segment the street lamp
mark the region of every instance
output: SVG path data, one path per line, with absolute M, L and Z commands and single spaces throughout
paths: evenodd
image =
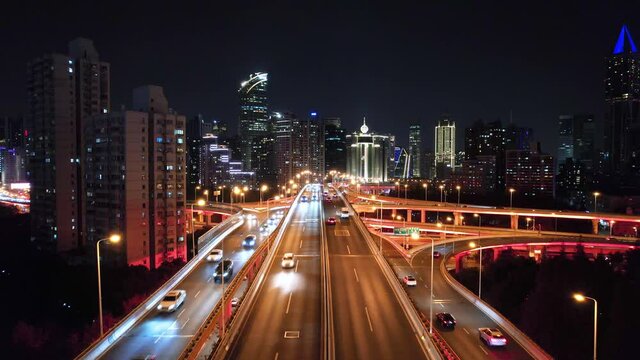
M 469 245 L 472 249 L 473 248 L 479 247 L 479 271 L 478 290 L 478 298 L 481 299 L 481 290 L 482 270 L 482 249 L 480 246 L 479 242 L 480 240 L 478 238 L 478 245 L 474 242 L 470 242 Z
M 192 258 L 195 257 L 196 253 L 195 240 L 195 229 L 194 220 L 195 216 L 194 209 L 194 203 L 192 203 L 191 206 L 191 220 L 192 240 Z M 195 204 L 199 206 L 203 206 L 207 204 L 206 203 L 205 200 L 199 198 Z
M 612 235 L 613 227 L 615 222 L 614 220 L 610 220 L 610 238 Z
M 481 221 L 481 217 L 480 214 L 476 213 L 474 213 L 473 216 L 477 218 L 478 218 L 478 236 L 480 236 Z
M 456 189 L 458 192 L 458 202 L 457 206 L 460 207 L 460 199 L 461 187 L 462 186 L 458 185 L 457 184 Z
M 97 273 L 98 283 L 98 295 L 99 315 L 100 337 L 101 339 L 104 335 L 103 317 L 102 302 L 101 276 L 100 265 L 100 243 L 106 241 L 110 243 L 116 244 L 121 240 L 121 236 L 118 234 L 113 234 L 106 238 L 100 239 L 96 242 Z
M 593 193 L 594 199 L 594 212 L 597 212 L 597 197 L 601 195 L 599 192 L 595 192 Z
M 597 329 L 598 307 L 596 299 L 589 297 L 583 295 L 579 293 L 577 293 L 573 295 L 574 299 L 579 302 L 583 302 L 587 300 L 590 300 L 594 302 L 594 321 L 593 342 L 593 359 L 596 360 L 597 356 Z
M 231 196 L 231 205 L 233 205 L 233 197 L 234 199 L 233 195 L 237 195 L 236 196 L 240 193 L 240 189 L 236 186 L 233 188 L 233 192 Z
M 206 197 L 206 203 L 210 202 L 209 201 L 209 191 L 207 188 L 203 193 Z
M 245 192 L 243 191 L 240 193 L 241 197 L 241 203 L 244 203 L 245 201 Z
M 405 194 L 405 200 L 407 200 L 407 192 L 408 184 L 404 184 Z
M 399 192 L 399 186 L 400 184 L 397 180 L 395 183 L 397 190 L 397 195 L 398 199 L 400 197 Z
M 443 195 L 444 185 L 440 185 L 439 188 L 441 192 L 440 202 L 442 203 L 443 201 Z
M 268 189 L 267 185 L 262 185 L 260 188 L 260 206 L 262 206 L 262 193 L 266 191 Z
M 403 217 L 399 215 L 397 215 L 396 219 L 400 221 L 400 220 L 403 221 L 403 228 L 405 232 L 405 236 L 404 238 L 405 244 L 404 248 L 406 249 L 406 242 L 408 242 L 407 235 L 408 235 L 406 227 L 406 219 Z
M 428 185 L 427 183 L 423 183 L 423 187 L 425 190 L 425 201 L 428 201 Z
M 513 194 L 516 190 L 514 188 L 510 188 L 509 190 L 510 196 L 510 207 L 512 210 L 513 206 Z
M 532 219 L 529 217 L 528 218 L 527 216 L 526 221 L 527 226 L 526 224 L 526 230 L 529 230 L 529 223 L 530 223 Z
M 194 190 L 194 200 L 196 199 L 197 195 L 197 190 L 200 190 L 201 188 L 201 186 L 199 185 L 195 187 Z

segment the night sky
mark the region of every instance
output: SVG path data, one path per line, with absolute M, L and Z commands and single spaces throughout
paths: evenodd
M 426 128 L 426 145 L 432 148 L 434 124 L 444 111 L 457 121 L 460 142 L 464 127 L 479 118 L 508 122 L 511 110 L 515 123 L 533 127 L 545 151 L 555 153 L 557 115 L 567 113 L 590 112 L 601 122 L 604 113 L 603 98 L 604 57 L 612 51 L 622 24 L 627 23 L 636 42 L 640 44 L 640 2 L 601 1 L 592 3 L 575 1 L 546 7 L 537 2 L 491 2 L 441 1 L 436 6 L 386 1 L 380 5 L 342 1 L 352 5 L 301 5 L 302 1 L 226 2 L 208 7 L 165 7 L 160 1 L 143 4 L 133 0 L 118 6 L 107 0 L 94 5 L 89 2 L 52 1 L 49 5 L 15 5 L 23 8 L 4 8 L 0 14 L 0 39 L 3 49 L 0 60 L 0 116 L 25 113 L 25 76 L 27 60 L 47 52 L 67 53 L 67 42 L 78 35 L 92 39 L 103 60 L 112 63 L 112 108 L 130 104 L 131 90 L 141 84 L 163 85 L 171 107 L 184 115 L 198 114 L 228 122 L 235 133 L 238 108 L 237 87 L 250 72 L 269 71 L 271 110 L 292 110 L 302 117 L 312 109 L 326 116 L 340 116 L 349 130 L 359 126 L 363 115 L 374 132 L 395 132 L 400 143 L 407 143 L 408 123 L 419 120 Z

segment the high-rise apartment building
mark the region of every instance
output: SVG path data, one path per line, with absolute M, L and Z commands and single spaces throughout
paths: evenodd
M 201 176 L 201 154 L 202 140 L 204 135 L 205 121 L 203 116 L 199 114 L 189 119 L 188 118 L 186 131 L 187 137 L 187 194 L 194 194 L 195 188 L 200 185 L 202 185 Z
M 484 195 L 492 193 L 496 190 L 496 172 L 497 168 L 495 155 L 478 155 L 471 159 L 464 159 L 461 163 L 461 168 L 459 172 L 455 174 L 455 182 L 462 186 L 462 192 L 471 195 Z
M 413 159 L 407 151 L 403 148 L 395 147 L 394 154 L 395 161 L 394 174 L 393 178 L 400 179 L 406 179 L 410 178 L 411 172 L 410 174 Z
M 393 152 L 389 153 L 390 146 L 389 145 L 390 141 L 389 136 L 381 135 L 377 135 L 373 133 L 369 133 L 369 129 L 364 120 L 360 131 L 347 136 L 348 147 L 347 156 L 347 174 L 365 182 L 381 182 L 386 181 L 389 173 L 389 159 L 394 160 Z
M 27 72 L 28 126 L 31 130 L 29 137 L 33 140 L 28 152 L 31 187 L 31 237 L 43 247 L 59 251 L 67 251 L 80 247 L 83 237 L 83 193 L 80 163 L 83 153 L 82 129 L 86 117 L 110 112 L 110 65 L 100 60 L 91 40 L 79 38 L 69 42 L 69 54 L 46 54 L 29 62 Z
M 122 243 L 117 246 L 107 247 L 105 255 L 107 260 L 120 264 L 141 265 L 152 269 L 178 258 L 186 260 L 187 249 L 185 245 L 186 233 L 185 209 L 186 193 L 186 117 L 170 111 L 161 86 L 144 86 L 135 89 L 133 95 L 133 109 L 88 117 L 84 129 L 86 155 L 83 161 L 86 195 L 86 229 L 87 247 L 95 250 L 95 242 L 114 232 L 122 233 Z
M 275 165 L 277 184 L 281 185 L 285 184 L 303 169 L 303 159 L 302 146 L 303 138 L 302 125 L 295 114 L 288 112 L 274 112 L 271 117 L 273 124 L 273 130 L 275 141 L 274 147 Z
M 303 134 L 302 139 L 302 156 L 305 170 L 308 170 L 320 177 L 324 177 L 325 163 L 324 132 L 322 122 L 317 112 L 311 112 L 309 116 L 302 123 L 302 130 Z
M 573 116 L 569 115 L 560 115 L 558 121 L 558 148 L 556 160 L 557 162 L 557 167 L 565 162 L 569 158 L 573 158 Z M 557 168 L 556 171 L 557 174 Z
M 267 97 L 268 73 L 255 73 L 250 75 L 248 79 L 242 82 L 238 91 L 240 103 L 239 128 L 238 132 L 240 140 L 240 147 L 242 158 L 243 166 L 246 171 L 253 171 L 258 169 L 259 165 L 260 143 L 260 138 L 269 135 L 269 120 L 267 103 L 268 99 Z
M 422 153 L 423 149 L 422 140 L 422 130 L 420 124 L 412 124 L 409 128 L 409 153 L 411 160 L 411 172 L 410 176 L 414 178 L 419 178 L 424 177 L 422 169 Z
M 456 148 L 455 141 L 455 122 L 445 115 L 438 123 L 438 124 L 435 128 L 435 164 L 437 177 L 442 178 L 446 178 L 450 173 L 454 171 L 455 165 Z
M 519 196 L 552 198 L 554 195 L 554 160 L 551 155 L 541 153 L 539 148 L 536 150 L 506 150 L 506 175 L 505 179 L 507 188 L 514 188 L 517 192 Z
M 625 194 L 640 193 L 640 55 L 626 25 L 623 25 L 614 48 L 612 54 L 606 58 L 607 65 L 605 82 L 605 100 L 607 107 L 605 122 L 604 150 L 609 162 L 609 175 L 613 188 L 621 189 Z
M 346 169 L 347 146 L 346 143 L 346 130 L 341 127 L 340 118 L 324 118 L 324 143 L 325 157 L 325 174 L 333 170 L 345 173 Z

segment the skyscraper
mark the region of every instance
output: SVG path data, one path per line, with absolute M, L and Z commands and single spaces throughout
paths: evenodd
M 152 269 L 178 258 L 186 260 L 185 226 L 186 146 L 185 132 L 186 118 L 169 110 L 168 103 L 160 86 L 142 86 L 133 91 L 133 111 L 122 111 L 92 116 L 87 119 L 84 130 L 86 155 L 83 159 L 83 174 L 86 181 L 86 237 L 89 250 L 95 249 L 95 242 L 114 232 L 122 233 L 122 244 L 105 249 L 105 256 L 108 260 L 124 265 L 141 265 Z
M 411 177 L 416 178 L 424 177 L 424 175 L 421 168 L 422 164 L 422 150 L 423 152 L 421 124 L 412 124 L 409 128 L 409 150 L 408 152 L 411 158 Z
M 340 118 L 324 118 L 324 127 L 325 173 L 328 173 L 333 170 L 345 173 L 346 171 L 346 159 L 347 155 L 346 138 L 346 130 L 341 127 Z
M 299 120 L 295 114 L 288 112 L 274 112 L 271 116 L 272 119 L 275 139 L 274 150 L 277 184 L 286 184 L 297 173 L 302 170 L 303 166 L 302 143 L 302 126 Z
M 609 164 L 609 175 L 615 188 L 623 189 L 626 194 L 640 193 L 640 56 L 627 26 L 623 24 L 612 54 L 606 58 L 607 68 L 605 82 L 605 100 L 607 107 L 605 126 L 604 148 Z
M 202 115 L 198 114 L 187 121 L 187 141 L 188 145 L 187 150 L 188 150 L 187 157 L 187 194 L 194 194 L 195 189 L 197 186 L 202 184 L 201 177 L 201 151 L 202 139 L 204 135 L 203 129 L 205 125 L 205 121 Z
M 255 73 L 250 75 L 248 80 L 242 82 L 238 91 L 240 103 L 239 128 L 238 132 L 240 139 L 240 144 L 243 166 L 245 170 L 250 171 L 258 169 L 258 152 L 253 149 L 260 146 L 260 138 L 269 135 L 269 121 L 267 103 L 267 95 L 268 73 Z
M 448 117 L 448 115 L 444 115 L 435 128 L 435 158 L 436 176 L 440 178 L 446 178 L 454 170 L 455 166 L 456 147 L 455 144 L 455 122 Z
M 347 140 L 349 144 L 347 155 L 347 174 L 366 182 L 381 182 L 387 180 L 389 159 L 393 159 L 393 153 L 389 154 L 389 136 L 371 134 L 365 120 L 359 131 L 347 136 Z
M 302 123 L 302 129 L 303 133 L 302 140 L 302 154 L 305 170 L 308 170 L 320 177 L 324 176 L 325 159 L 324 144 L 324 134 L 322 122 L 317 112 L 311 112 L 309 116 Z
M 514 188 L 520 196 L 541 198 L 539 197 L 552 198 L 554 195 L 554 169 L 553 158 L 551 155 L 543 154 L 539 148 L 536 150 L 506 150 L 506 175 L 505 180 L 507 188 Z
M 71 250 L 80 247 L 82 240 L 83 216 L 82 199 L 84 193 L 80 171 L 80 161 L 83 151 L 82 131 L 83 123 L 88 116 L 110 112 L 110 67 L 108 63 L 102 62 L 91 40 L 79 38 L 69 42 L 69 54 L 47 54 L 29 62 L 27 71 L 28 127 L 32 129 L 30 136 L 33 140 L 29 152 L 29 171 L 31 180 L 31 237 L 43 247 L 60 251 Z
M 569 115 L 560 115 L 558 121 L 559 130 L 558 135 L 558 148 L 556 160 L 557 161 L 556 168 L 556 173 L 558 173 L 559 166 L 565 162 L 569 158 L 573 158 L 574 149 L 573 136 L 573 116 Z

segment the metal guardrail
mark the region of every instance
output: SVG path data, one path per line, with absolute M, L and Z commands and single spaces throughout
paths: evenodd
M 333 306 L 329 257 L 328 244 L 325 229 L 324 211 L 320 211 L 321 247 L 320 259 L 321 261 L 322 305 L 321 310 L 322 314 L 321 319 L 321 330 L 323 334 L 321 344 L 321 358 L 327 360 L 331 360 L 335 359 L 335 342 L 334 335 L 333 312 Z M 319 203 L 323 206 L 322 202 Z
M 144 301 L 122 319 L 106 333 L 103 337 L 96 340 L 82 352 L 76 356 L 75 360 L 84 359 L 95 359 L 100 357 L 124 335 L 129 330 L 149 312 L 153 309 L 163 296 L 185 278 L 210 251 L 220 241 L 243 223 L 241 211 L 228 218 L 199 237 L 198 241 L 203 238 L 211 242 L 202 249 L 208 251 L 202 251 L 188 262 L 173 276 L 168 280 Z
M 365 239 L 372 253 L 389 284 L 414 331 L 418 341 L 425 355 L 431 359 L 442 359 L 439 349 L 435 345 L 427 332 L 426 332 L 417 310 L 406 293 L 402 288 L 395 274 L 380 252 L 376 248 L 375 243 L 366 227 L 355 211 L 350 202 L 346 200 L 338 189 L 338 193 L 344 202 L 356 215 L 352 217 L 354 222 Z
M 548 354 L 542 348 L 519 329 L 495 309 L 483 301 L 461 284 L 446 270 L 446 262 L 452 255 L 447 253 L 440 265 L 440 270 L 442 275 L 452 288 L 474 305 L 486 315 L 503 328 L 503 330 L 515 340 L 535 359 L 554 359 Z
M 275 258 L 276 250 L 278 247 L 286 229 L 285 225 L 289 223 L 293 215 L 290 207 L 283 220 L 270 236 L 273 236 L 271 247 L 274 251 L 269 251 L 253 281 L 245 294 L 245 298 L 228 326 L 229 330 L 224 338 L 220 339 L 216 345 L 215 352 L 207 359 L 223 359 L 225 358 L 237 339 L 241 330 L 248 319 L 248 315 L 255 304 L 255 300 L 265 281 L 267 272 L 273 263 Z M 299 200 L 305 189 L 304 187 L 294 199 L 293 203 Z

